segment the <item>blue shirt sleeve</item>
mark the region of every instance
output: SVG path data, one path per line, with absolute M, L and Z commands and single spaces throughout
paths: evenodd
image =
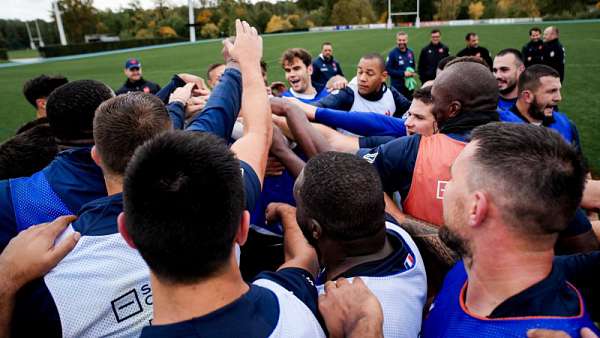
M 199 132 L 210 132 L 227 140 L 229 140 L 236 119 L 241 108 L 242 86 L 241 73 L 238 69 L 227 68 L 223 74 L 218 85 L 213 90 L 205 107 L 201 113 L 196 115 L 185 130 Z
M 2 180 L 0 183 L 0 251 L 1 253 L 8 243 L 13 237 L 17 235 L 16 223 L 9 184 L 9 180 Z
M 316 122 L 322 123 L 335 128 L 342 128 L 352 133 L 364 136 L 393 136 L 397 137 L 406 136 L 406 128 L 404 124 L 404 120 L 397 118 L 370 112 L 348 112 L 324 108 L 317 108 L 315 116 Z
M 170 82 L 161 89 L 155 94 L 158 97 L 166 104 L 168 101 L 170 95 L 176 88 L 181 87 L 185 85 L 185 83 L 179 76 L 175 75 L 174 74 Z
M 592 226 L 588 218 L 583 209 L 579 208 L 576 211 L 575 216 L 570 221 L 566 229 L 559 233 L 559 237 L 564 238 L 568 238 L 574 236 L 580 235 L 587 232 L 592 230 Z
M 166 107 L 174 129 L 179 130 L 183 129 L 185 121 L 185 106 L 180 102 L 176 101 L 167 105 Z
M 349 88 L 345 88 L 340 90 L 335 94 L 330 94 L 313 104 L 318 107 L 335 109 L 347 111 L 352 107 L 354 100 L 354 95 L 353 91 Z
M 310 309 L 313 313 L 318 318 L 317 302 L 318 296 L 314 281 L 309 272 L 300 268 L 285 268 L 274 272 L 262 272 L 256 276 L 255 280 L 266 279 L 278 284 L 291 292 Z
M 417 157 L 420 141 L 420 135 L 411 135 L 413 136 L 402 137 L 372 149 L 359 149 L 357 155 L 362 157 L 369 162 L 374 165 L 378 172 L 382 181 L 384 191 L 389 192 L 399 191 L 404 201 L 409 192 Z
M 240 161 L 240 165 L 242 172 L 244 184 L 246 204 L 246 208 L 250 213 L 254 210 L 256 203 L 260 197 L 261 189 L 260 181 L 257 175 L 251 166 L 244 161 Z

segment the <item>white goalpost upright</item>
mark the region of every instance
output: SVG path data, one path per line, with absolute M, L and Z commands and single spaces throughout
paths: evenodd
M 188 0 L 188 4 L 189 10 L 188 12 L 189 16 L 189 20 L 190 38 L 190 42 L 194 42 L 196 41 L 195 22 L 194 9 L 193 4 L 193 0 Z
M 54 12 L 56 19 L 61 45 L 66 46 L 67 44 L 66 36 L 65 35 L 60 12 L 57 1 L 53 1 L 52 4 Z
M 419 14 L 420 10 L 420 0 L 416 0 L 416 11 L 398 12 L 393 13 L 391 10 L 391 0 L 388 0 L 388 15 L 387 28 L 389 29 L 393 29 L 392 16 L 401 16 L 416 15 L 415 23 L 415 27 L 419 28 L 420 26 L 420 18 Z

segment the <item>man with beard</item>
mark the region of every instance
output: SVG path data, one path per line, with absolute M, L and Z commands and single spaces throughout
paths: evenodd
M 508 110 L 513 107 L 517 99 L 518 95 L 517 80 L 525 68 L 522 61 L 521 53 L 517 49 L 508 48 L 499 52 L 494 59 L 493 68 L 493 73 L 497 81 L 500 94 L 499 98 L 498 107 L 501 110 Z
M 473 131 L 471 141 L 455 160 L 451 169 L 452 179 L 447 183 L 444 198 L 444 225 L 440 230 L 440 238 L 449 246 L 459 252 L 463 259 L 448 274 L 423 326 L 422 337 L 462 337 L 477 332 L 477 337 L 524 337 L 531 328 L 542 328 L 565 331 L 575 337 L 579 336 L 580 328 L 587 327 L 598 332 L 585 309 L 581 295 L 566 279 L 564 270 L 568 269 L 564 261 L 554 260 L 554 247 L 559 234 L 573 216 L 581 200 L 585 179 L 585 169 L 576 151 L 554 132 L 532 125 L 494 123 L 479 127 Z
M 524 122 L 544 126 L 555 130 L 560 134 L 581 153 L 581 149 L 578 131 L 574 123 L 568 119 L 564 113 L 555 111 L 556 107 L 560 102 L 562 98 L 560 93 L 561 85 L 559 75 L 557 71 L 545 65 L 533 65 L 523 71 L 519 77 L 518 84 L 519 95 L 515 105 L 509 110 Z
M 311 77 L 313 70 L 311 55 L 305 49 L 299 48 L 292 48 L 285 51 L 281 58 L 281 64 L 285 72 L 285 77 L 291 87 L 283 93 L 283 96 L 296 98 L 305 103 L 313 103 L 328 95 L 327 89 L 323 88 L 319 91 L 312 86 Z
M 543 64 L 553 68 L 560 74 L 560 78 L 561 84 L 564 79 L 565 67 L 565 50 L 559 40 L 559 31 L 557 27 L 553 26 L 549 26 L 544 30 L 543 41 Z
M 529 34 L 530 40 L 527 44 L 523 46 L 522 51 L 523 60 L 526 68 L 534 64 L 543 64 L 543 42 L 541 38 L 541 31 L 539 27 L 534 27 L 529 30 Z
M 442 198 L 445 184 L 450 176 L 449 167 L 468 141 L 471 130 L 477 126 L 499 120 L 497 110 L 498 89 L 495 79 L 485 66 L 461 57 L 448 64 L 435 80 L 431 92 L 433 103 L 432 113 L 436 117 L 439 133 L 428 137 L 417 135 L 399 138 L 373 149 L 359 149 L 358 154 L 373 164 L 379 172 L 385 191 L 391 193 L 398 191 L 402 198 L 403 210 L 407 215 L 439 226 L 443 223 L 442 214 Z M 460 82 L 460 86 L 455 85 Z
M 390 76 L 391 80 L 391 86 L 400 92 L 401 94 L 410 99 L 412 98 L 412 92 L 414 91 L 414 87 L 410 88 L 407 85 L 407 80 L 414 79 L 416 72 L 415 59 L 414 52 L 407 46 L 408 42 L 408 33 L 401 31 L 397 33 L 396 38 L 397 46 L 390 52 L 386 61 L 386 70 Z
M 404 115 L 410 106 L 411 102 L 393 87 L 387 87 L 386 82 L 388 75 L 383 57 L 377 53 L 370 53 L 361 57 L 357 66 L 356 77 L 352 79 L 346 88 L 341 89 L 313 104 L 319 107 L 348 111 L 365 112 L 372 112 L 392 116 L 400 117 Z
M 465 36 L 465 40 L 467 44 L 466 48 L 465 48 L 458 52 L 457 57 L 470 56 L 476 56 L 482 59 L 487 65 L 491 69 L 493 63 L 488 49 L 479 45 L 479 38 L 477 34 L 472 31 Z
M 337 75 L 344 76 L 339 62 L 334 59 L 332 45 L 330 42 L 323 42 L 322 47 L 321 54 L 312 61 L 312 66 L 313 72 L 311 76 L 312 85 L 319 91 L 325 87 L 329 79 Z

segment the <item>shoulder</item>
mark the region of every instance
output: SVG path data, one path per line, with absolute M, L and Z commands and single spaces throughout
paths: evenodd
M 292 293 L 296 298 L 307 306 L 313 314 L 317 315 L 317 292 L 314 280 L 308 271 L 300 268 L 285 268 L 274 272 L 263 272 L 256 276 L 256 280 L 252 284 L 264 287 L 272 291 L 279 296 L 284 296 L 287 294 Z

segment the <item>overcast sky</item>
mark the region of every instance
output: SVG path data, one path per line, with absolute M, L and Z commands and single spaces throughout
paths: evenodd
M 51 0 L 1 0 L 0 19 L 11 19 L 32 20 L 37 18 L 47 20 L 47 21 L 51 19 Z M 115 0 L 94 0 L 94 7 L 101 9 L 105 9 L 109 8 L 114 9 L 118 9 L 121 7 L 126 7 L 129 2 L 128 0 L 123 1 Z M 154 0 L 139 0 L 143 8 L 151 8 L 154 4 Z M 175 5 L 187 5 L 187 0 L 168 0 L 169 3 Z

